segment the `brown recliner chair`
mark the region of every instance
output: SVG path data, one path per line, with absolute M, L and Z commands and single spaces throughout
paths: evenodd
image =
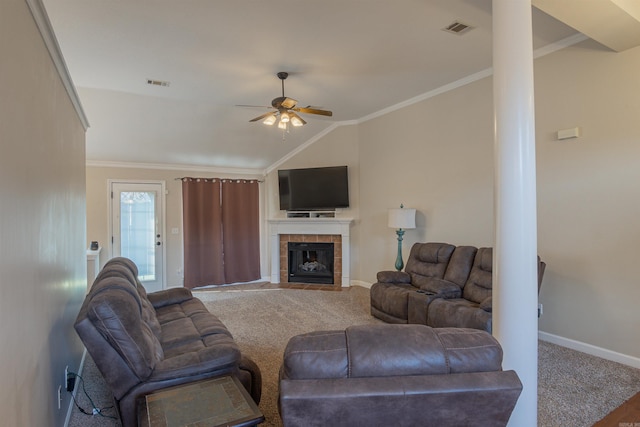
M 456 246 L 444 243 L 415 243 L 410 252 L 405 271 L 382 271 L 377 274 L 377 282 L 372 285 L 370 293 L 372 315 L 388 323 L 422 324 L 434 327 L 462 327 L 479 329 L 492 332 L 492 248 L 478 248 L 471 246 Z M 539 291 L 546 264 L 538 258 L 538 289 Z
M 506 425 L 522 389 L 522 385 L 515 371 L 502 371 L 502 350 L 499 344 L 490 334 L 479 330 L 459 328 L 445 328 L 437 329 L 422 325 L 376 324 L 349 327 L 345 330 L 313 332 L 293 337 L 285 349 L 283 364 L 280 371 L 279 396 L 279 407 L 284 426 L 327 426 L 338 427 L 365 426 L 430 427 L 476 425 L 486 427 Z
M 370 294 L 372 315 L 388 323 L 419 323 L 426 324 L 426 321 L 412 321 L 411 316 L 410 300 L 414 297 L 425 299 L 425 292 L 436 294 L 440 297 L 458 297 L 461 289 L 468 277 L 476 251 L 476 247 L 466 246 L 456 246 L 445 243 L 417 243 L 412 246 L 404 271 L 382 271 L 377 274 L 377 282 L 371 286 Z M 427 289 L 419 295 L 414 294 Z
M 462 327 L 480 329 L 492 333 L 492 274 L 493 252 L 492 248 L 479 248 L 475 257 L 474 263 L 467 280 L 462 289 L 461 297 L 455 298 L 436 298 L 431 300 L 426 311 L 426 324 L 433 327 Z M 538 291 L 540 288 L 546 264 L 538 258 Z

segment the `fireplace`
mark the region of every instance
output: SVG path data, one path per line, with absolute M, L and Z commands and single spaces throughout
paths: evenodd
M 288 242 L 288 281 L 291 282 L 317 284 L 334 284 L 334 243 L 310 242 Z
M 333 243 L 333 284 L 322 284 L 316 285 L 328 288 L 338 289 L 350 286 L 350 259 L 349 255 L 350 225 L 354 219 L 346 218 L 288 218 L 268 220 L 270 224 L 271 258 L 271 283 L 288 283 L 295 287 L 300 283 L 289 279 L 288 242 L 316 243 Z M 306 286 L 317 286 L 308 284 L 300 284 Z

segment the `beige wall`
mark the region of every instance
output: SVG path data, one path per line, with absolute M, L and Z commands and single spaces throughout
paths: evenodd
M 174 178 L 189 176 L 199 177 L 242 178 L 263 180 L 261 173 L 252 174 L 239 174 L 175 170 L 149 169 L 141 168 L 88 166 L 86 170 L 87 205 L 87 246 L 89 241 L 98 241 L 103 248 L 99 258 L 102 266 L 111 256 L 109 228 L 109 180 L 130 180 L 134 182 L 145 181 L 161 181 L 165 183 L 167 193 L 165 197 L 166 209 L 166 230 L 164 231 L 166 256 L 166 287 L 181 287 L 183 283 L 182 208 L 182 201 L 181 182 Z M 261 258 L 261 270 L 263 278 L 269 276 L 267 260 Z M 260 197 L 263 198 L 265 183 L 260 183 Z M 264 238 L 261 247 L 261 254 L 266 253 Z M 178 228 L 180 234 L 171 234 L 171 228 Z M 264 230 L 264 219 L 260 224 Z
M 83 348 L 72 327 L 86 289 L 85 204 L 85 166 L 84 129 L 66 93 L 25 1 L 21 0 L 3 0 L 0 4 L 0 152 L 0 237 L 0 364 L 3 368 L 3 385 L 0 389 L 0 411 L 3 426 L 59 426 L 63 424 L 71 396 L 63 392 L 62 409 L 58 409 L 57 388 L 63 385 L 65 365 L 77 372 Z
M 279 210 L 278 183 L 277 170 L 313 167 L 337 166 L 348 165 L 350 207 L 336 210 L 336 216 L 342 218 L 353 218 L 354 222 L 350 230 L 350 239 L 357 239 L 357 224 L 359 216 L 360 196 L 360 174 L 358 144 L 358 126 L 342 126 L 327 135 L 319 142 L 311 144 L 298 155 L 293 156 L 269 169 L 266 176 L 266 205 L 267 219 L 286 218 L 286 212 Z M 358 251 L 352 251 L 350 262 L 350 268 L 352 272 L 358 263 Z M 270 259 L 273 254 L 268 253 L 266 258 Z M 268 224 L 266 228 L 268 239 Z
M 640 237 L 640 119 L 640 77 L 640 48 L 621 53 L 610 52 L 593 42 L 587 41 L 535 60 L 539 254 L 548 264 L 539 300 L 545 305 L 539 327 L 545 336 L 614 359 L 621 353 L 625 362 L 640 366 L 640 343 L 636 338 L 640 323 L 640 289 L 637 269 Z M 441 241 L 479 246 L 493 246 L 493 140 L 492 79 L 486 78 L 359 125 L 337 130 L 290 160 L 291 164 L 312 165 L 315 153 L 357 142 L 359 181 L 358 219 L 352 239 L 355 262 L 352 279 L 372 283 L 378 270 L 393 268 L 396 251 L 395 233 L 386 227 L 387 209 L 403 203 L 418 210 L 417 229 L 405 232 L 404 257 L 415 241 Z M 555 134 L 559 129 L 582 127 L 583 136 L 575 140 L 556 141 Z M 335 163 L 339 157 L 339 153 L 324 162 Z
M 539 250 L 550 264 L 540 297 L 545 309 L 539 327 L 546 332 L 640 358 L 640 342 L 637 338 L 640 327 L 640 281 L 637 270 L 640 238 L 640 99 L 640 49 L 636 48 L 622 53 L 613 53 L 593 42 L 583 43 L 541 59 L 536 62 L 536 102 L 538 154 L 538 178 Z M 583 136 L 575 140 L 556 141 L 553 132 L 576 126 L 582 127 Z

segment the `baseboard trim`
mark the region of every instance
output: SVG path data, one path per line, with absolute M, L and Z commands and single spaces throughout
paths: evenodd
M 351 280 L 350 282 L 350 286 L 358 286 L 370 289 L 372 285 L 373 284 L 368 282 L 357 280 Z
M 559 336 L 545 332 L 539 331 L 538 336 L 540 340 L 552 343 L 611 361 L 619 363 L 639 369 L 640 369 L 640 358 L 620 353 L 582 342 Z

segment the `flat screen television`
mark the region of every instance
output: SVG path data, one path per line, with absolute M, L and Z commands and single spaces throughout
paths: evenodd
M 280 170 L 278 170 L 280 209 L 290 211 L 327 210 L 349 207 L 348 174 L 347 166 L 337 166 L 333 167 L 326 167 Z

